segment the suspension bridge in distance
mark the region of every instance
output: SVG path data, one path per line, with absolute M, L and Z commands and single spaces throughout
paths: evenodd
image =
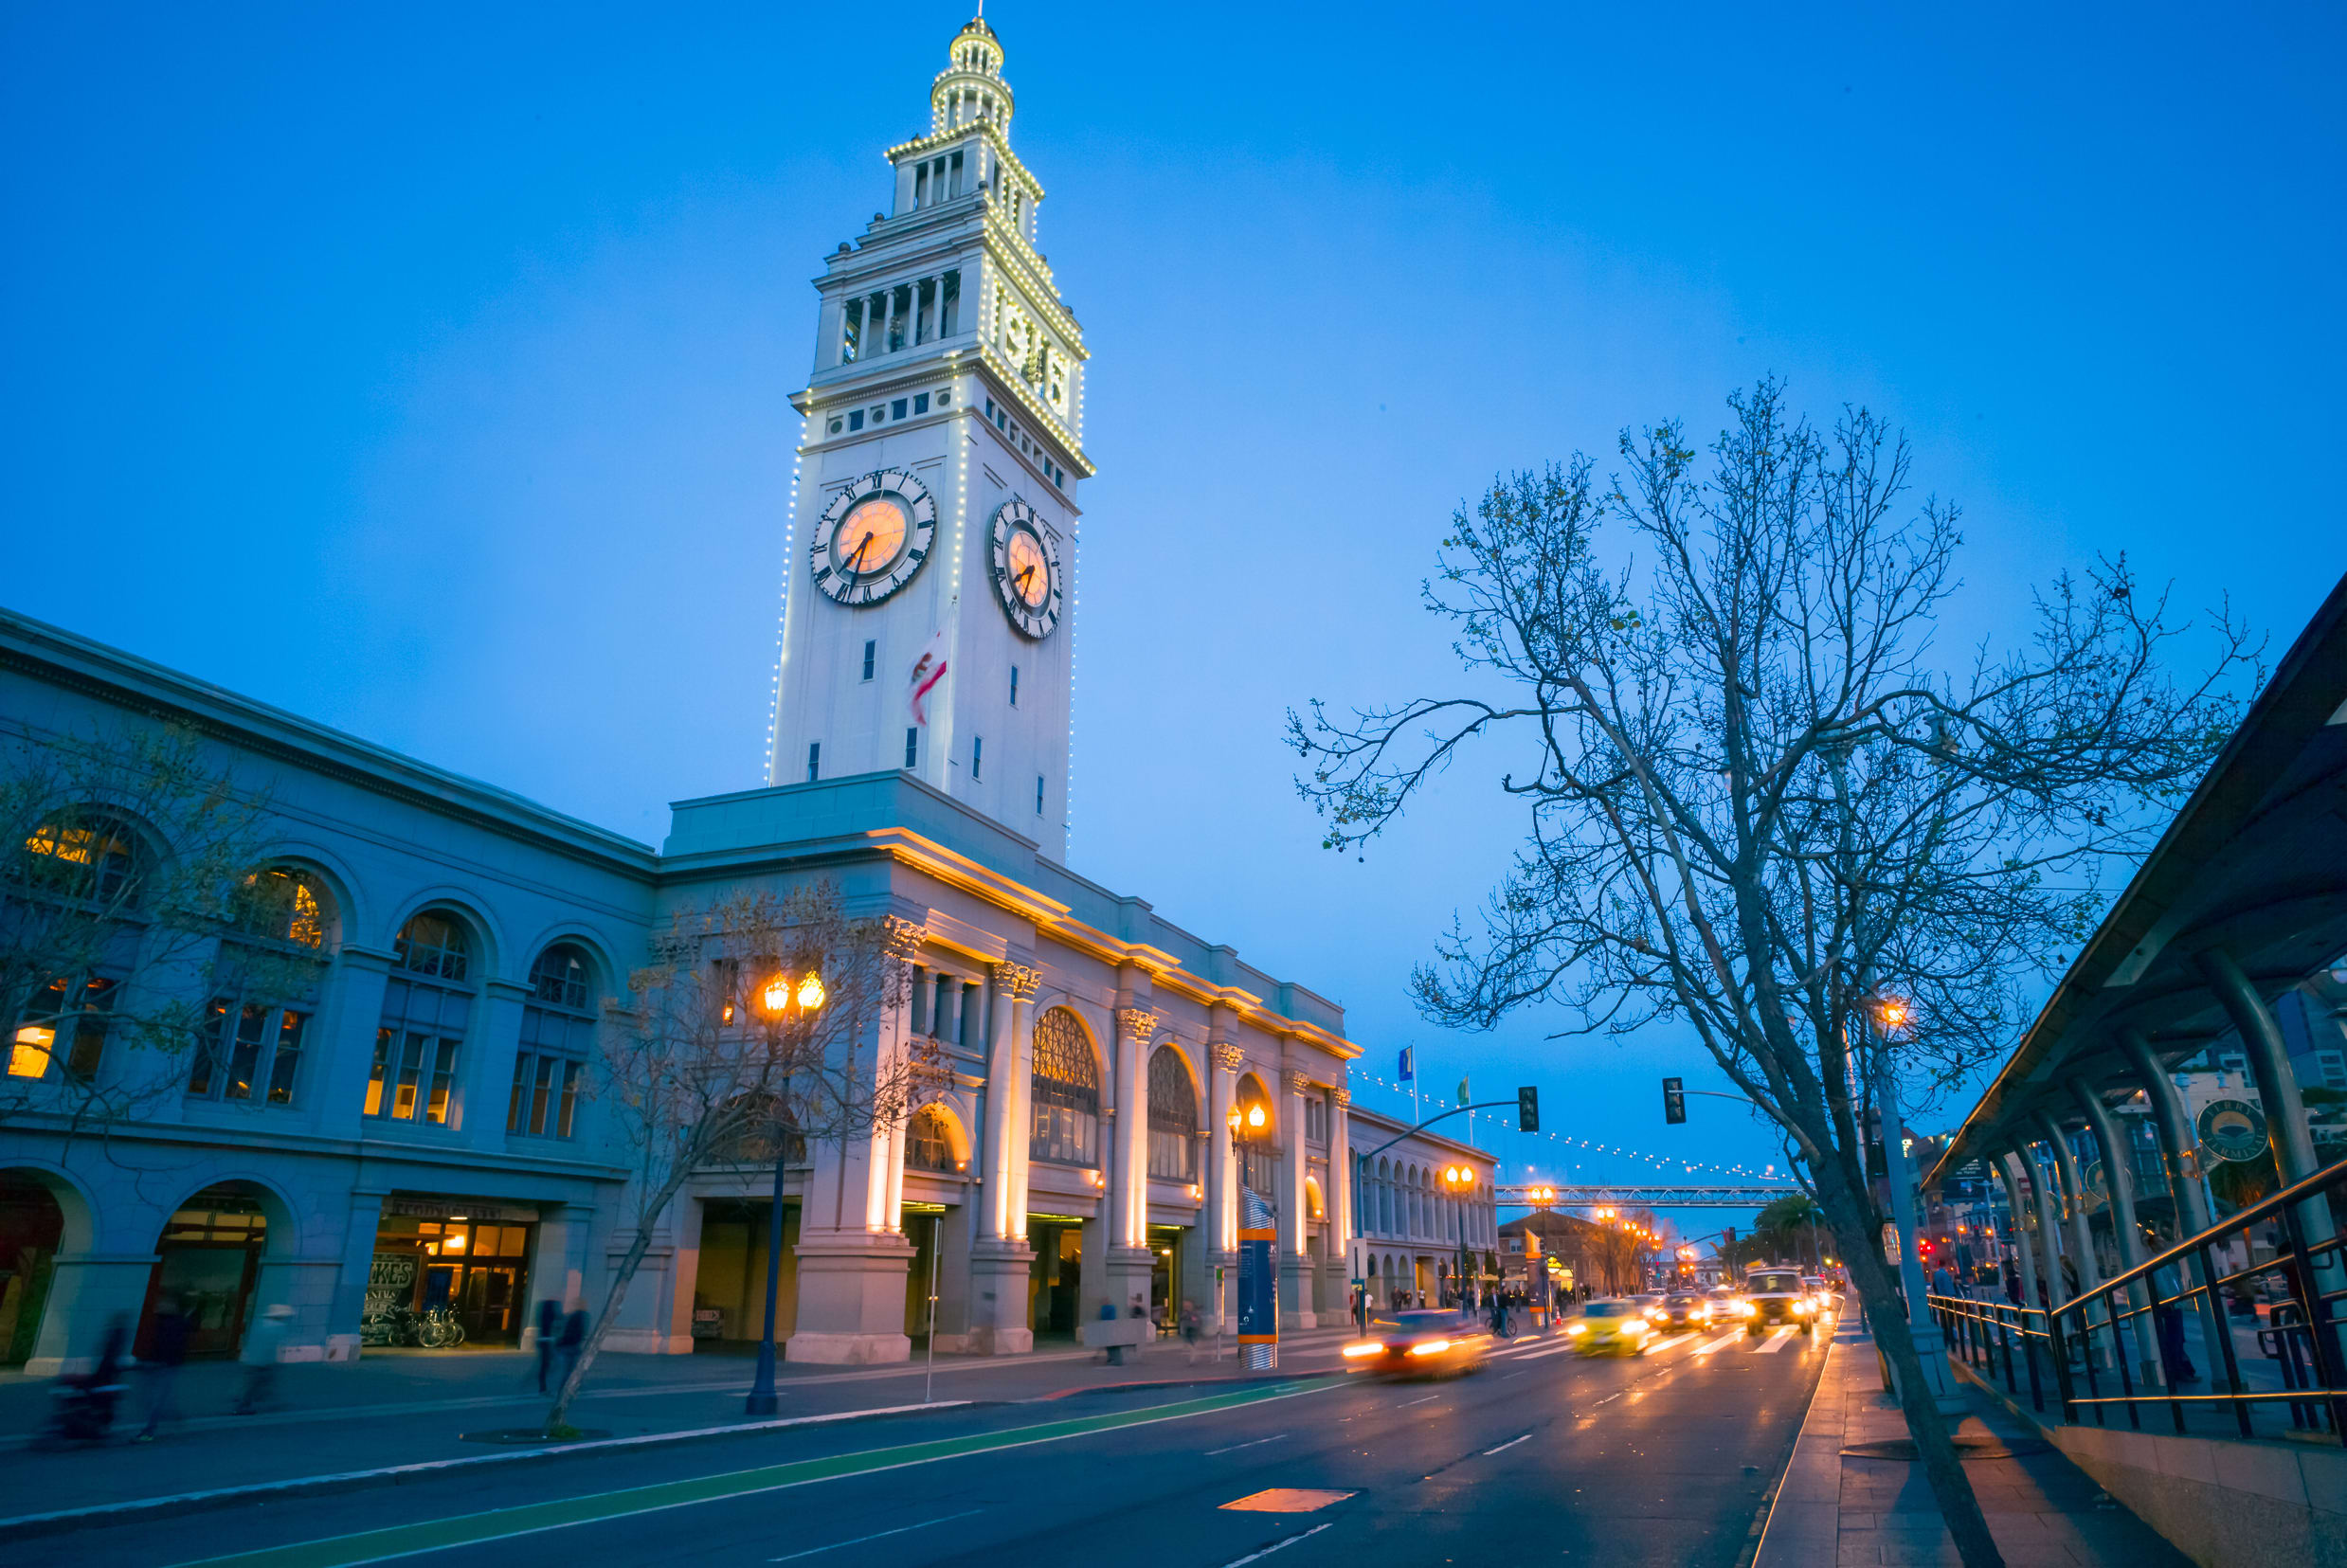
M 1497 1207 L 1576 1209 L 1595 1207 L 1700 1208 L 1759 1208 L 1782 1198 L 1799 1194 L 1800 1189 L 1792 1183 L 1728 1185 L 1595 1184 L 1501 1183 L 1493 1188 Z

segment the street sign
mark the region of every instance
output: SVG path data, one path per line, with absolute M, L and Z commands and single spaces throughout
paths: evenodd
M 2224 1162 L 2244 1162 L 2257 1159 L 2268 1146 L 2267 1122 L 2259 1107 L 2244 1100 L 2226 1099 L 2210 1102 L 2201 1111 L 2196 1123 L 2202 1145 Z
M 1683 1125 L 1687 1120 L 1683 1079 L 1676 1077 L 1665 1077 L 1662 1081 L 1666 1125 Z
M 1537 1090 L 1535 1087 L 1520 1087 L 1518 1090 L 1519 1126 L 1521 1132 L 1535 1132 L 1540 1131 Z

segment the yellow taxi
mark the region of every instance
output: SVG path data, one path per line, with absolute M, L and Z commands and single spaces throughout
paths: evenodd
M 1640 1356 L 1655 1328 L 1646 1309 L 1633 1299 L 1597 1299 L 1585 1304 L 1580 1316 L 1564 1327 L 1578 1353 L 1584 1356 L 1609 1354 Z

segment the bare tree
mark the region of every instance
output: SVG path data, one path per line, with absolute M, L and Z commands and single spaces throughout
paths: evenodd
M 144 1114 L 184 1090 L 191 1054 L 216 1048 L 215 993 L 245 984 L 295 996 L 314 984 L 322 929 L 306 882 L 260 863 L 268 806 L 264 795 L 240 787 L 192 730 L 163 726 L 117 737 L 14 737 L 0 757 L 0 1025 L 7 1026 L 6 1061 L 0 1065 L 0 1122 L 40 1125 L 68 1138 L 104 1131 Z
M 2059 580 L 2034 598 L 2031 635 L 2010 652 L 1983 644 L 1950 669 L 1936 658 L 1934 630 L 1956 587 L 1957 509 L 1911 498 L 1908 447 L 1870 412 L 1847 409 L 1829 434 L 1788 413 L 1773 381 L 1729 399 L 1734 423 L 1712 443 L 1707 475 L 1678 423 L 1620 438 L 1624 474 L 1600 490 L 1588 459 L 1500 481 L 1445 536 L 1426 605 L 1452 622 L 1471 694 L 1291 720 L 1291 738 L 1310 769 L 1298 787 L 1323 812 L 1329 847 L 1345 849 L 1380 833 L 1470 740 L 1509 748 L 1500 788 L 1527 808 L 1528 838 L 1471 935 L 1458 923 L 1413 985 L 1430 1018 L 1477 1028 L 1535 1001 L 1562 1002 L 1577 1033 L 1627 1033 L 1662 1018 L 1684 1022 L 1785 1139 L 1868 1307 L 1941 1508 L 1968 1565 L 2001 1560 L 1932 1401 L 1878 1235 L 1862 1147 L 1863 1090 L 1881 1061 L 1924 1091 L 1955 1083 L 2008 1047 L 2022 1018 L 2020 982 L 2051 973 L 2099 913 L 2098 868 L 2140 852 L 2232 725 L 2230 685 L 2257 658 L 2222 613 L 2202 673 L 2179 681 L 2165 672 L 2181 623 L 2117 561 Z M 1608 568 L 1598 557 L 1604 524 L 1622 527 L 1641 559 Z M 1887 1038 L 1868 1020 L 1888 996 L 1908 1023 Z
M 904 1054 L 883 1055 L 876 1050 L 884 1016 L 906 1000 L 909 949 L 903 922 L 850 917 L 835 886 L 824 882 L 779 896 L 764 892 L 736 893 L 679 913 L 654 943 L 654 964 L 630 975 L 630 1000 L 605 1001 L 596 1089 L 635 1158 L 635 1228 L 580 1357 L 558 1391 L 544 1423 L 549 1435 L 568 1434 L 566 1416 L 677 1192 L 704 1166 L 776 1160 L 808 1142 L 847 1140 L 899 1121 L 941 1090 L 945 1072 L 929 1041 Z

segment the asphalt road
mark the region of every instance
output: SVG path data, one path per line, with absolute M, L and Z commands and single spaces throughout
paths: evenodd
M 299 1499 L 52 1538 L 42 1544 L 77 1564 L 228 1563 L 311 1568 L 400 1558 L 455 1568 L 506 1568 L 520 1562 L 718 1565 L 1004 1562 L 1232 1568 L 1276 1552 L 1278 1568 L 1321 1564 L 1559 1561 L 1733 1567 L 1798 1431 L 1825 1343 L 1785 1331 L 1756 1343 L 1738 1335 L 1688 1335 L 1634 1360 L 1582 1360 L 1562 1340 L 1517 1341 L 1480 1373 L 1440 1381 L 1373 1381 L 1303 1371 L 1283 1381 L 1132 1388 L 685 1445 L 606 1458 L 579 1457 L 433 1483 Z

